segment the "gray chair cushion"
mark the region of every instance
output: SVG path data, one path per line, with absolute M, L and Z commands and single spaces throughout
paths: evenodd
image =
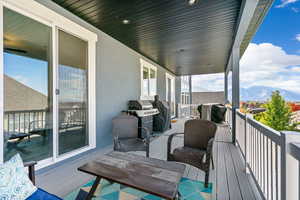
M 204 156 L 206 153 L 206 151 L 193 148 L 187 147 L 182 147 L 174 149 L 173 153 L 173 157 L 175 161 L 189 164 L 199 168 L 201 168 L 203 163 L 202 161 Z

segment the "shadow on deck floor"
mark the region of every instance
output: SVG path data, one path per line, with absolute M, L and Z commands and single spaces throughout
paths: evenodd
M 243 159 L 241 156 L 238 148 L 230 142 L 230 132 L 227 126 L 218 126 L 217 136 L 214 145 L 214 157 L 215 169 L 211 171 L 210 180 L 213 184 L 214 195 L 213 199 L 224 200 L 236 199 L 237 200 L 248 200 L 260 199 L 257 192 L 254 188 L 249 176 L 245 173 Z M 61 197 L 63 197 L 76 188 L 77 188 L 93 178 L 92 177 L 78 171 L 77 168 L 87 162 L 95 159 L 100 155 L 108 152 L 112 150 L 111 146 L 104 149 L 97 150 L 73 160 L 68 161 L 57 167 L 47 170 L 42 170 L 42 173 L 38 173 L 37 180 L 37 185 L 42 188 Z M 172 127 L 172 129 L 167 131 L 162 135 L 153 140 L 150 145 L 150 157 L 166 160 L 167 154 L 167 140 L 169 135 L 176 132 L 183 132 L 184 122 L 186 120 L 180 119 Z M 204 173 L 194 167 L 187 165 L 187 166 L 184 176 L 196 180 L 204 181 Z M 179 136 L 174 139 L 173 144 L 174 148 L 183 145 L 183 136 Z

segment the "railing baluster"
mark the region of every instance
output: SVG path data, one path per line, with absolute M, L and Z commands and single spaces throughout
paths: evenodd
M 8 124 L 7 127 L 7 131 L 10 132 L 10 114 L 8 114 L 8 115 L 7 119 L 8 117 L 7 124 Z
M 18 117 L 19 115 L 18 120 L 18 131 L 20 134 L 21 130 L 20 128 L 22 127 L 20 127 L 21 123 L 21 117 L 20 119 L 21 114 L 19 112 Z
M 276 200 L 279 200 L 279 191 L 278 193 L 279 189 L 278 180 L 279 182 L 278 178 L 279 180 L 279 169 L 278 165 L 279 167 L 278 162 L 278 145 L 276 145 L 275 148 L 275 154 L 276 154 L 275 158 L 275 162 L 276 176 L 275 174 L 276 180 L 276 187 L 275 185 L 276 189 Z
M 267 136 L 266 140 L 267 138 L 267 160 L 266 158 L 267 164 L 267 199 L 269 199 L 269 139 Z
M 259 143 L 259 147 L 260 151 L 259 160 L 260 165 L 259 166 L 259 181 L 261 187 L 262 185 L 262 178 L 263 180 L 262 176 L 263 178 L 262 169 L 263 165 L 262 154 L 262 135 L 260 132 L 259 137 L 259 141 L 260 139 Z
M 274 187 L 273 180 L 274 173 L 273 170 L 273 143 L 271 140 L 271 200 L 273 200 L 273 185 Z
M 15 128 L 15 112 L 13 115 L 13 131 L 14 133 L 16 129 Z
M 265 172 L 265 162 L 266 158 L 265 151 L 265 136 L 263 136 L 263 175 L 264 173 L 263 181 L 263 185 L 262 189 L 263 187 L 263 192 L 266 193 L 266 187 L 265 189 L 266 182 L 265 178 L 266 180 Z

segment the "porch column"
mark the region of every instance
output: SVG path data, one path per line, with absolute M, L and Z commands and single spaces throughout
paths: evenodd
M 235 143 L 236 141 L 236 109 L 239 109 L 240 103 L 240 88 L 239 71 L 240 49 L 238 48 L 233 48 L 232 51 L 231 57 L 232 57 L 231 61 L 232 71 L 232 142 Z
M 190 111 L 190 116 L 192 113 L 192 77 L 193 76 L 189 75 L 189 97 Z
M 227 104 L 228 102 L 228 72 L 229 71 L 225 70 L 224 75 L 224 103 Z

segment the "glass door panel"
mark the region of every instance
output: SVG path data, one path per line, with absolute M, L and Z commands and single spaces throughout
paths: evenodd
M 69 34 L 59 29 L 58 35 L 59 39 L 59 52 L 58 81 L 59 91 L 58 100 L 59 136 L 58 138 L 59 142 L 58 151 L 59 155 L 81 148 L 88 145 L 88 128 L 87 124 L 88 102 L 88 83 L 87 85 L 88 77 L 88 43 L 85 41 L 79 38 Z
M 53 140 L 53 126 L 52 119 L 53 115 L 52 92 L 52 48 L 52 43 L 51 28 L 30 18 L 6 8 L 4 8 L 3 26 L 4 30 L 4 125 L 4 160 L 7 160 L 17 153 L 20 153 L 24 161 L 41 160 L 52 157 L 53 147 L 52 148 Z

